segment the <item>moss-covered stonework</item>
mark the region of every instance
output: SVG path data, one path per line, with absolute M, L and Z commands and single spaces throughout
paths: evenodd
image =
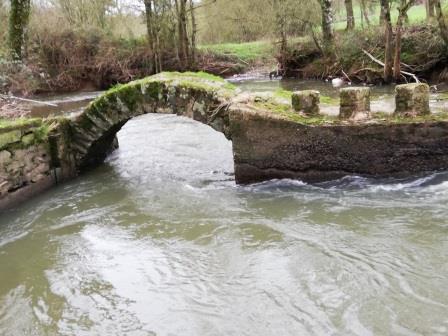
M 236 182 L 241 183 L 251 183 L 273 178 L 297 178 L 309 181 L 317 181 L 335 178 L 350 174 L 377 176 L 405 175 L 448 168 L 448 115 L 398 115 L 388 116 L 377 114 L 366 120 L 357 120 L 353 117 L 357 112 L 368 113 L 369 96 L 366 90 L 352 90 L 347 93 L 347 99 L 342 93 L 341 100 L 349 120 L 323 115 L 305 115 L 294 110 L 291 104 L 292 93 L 287 91 L 253 94 L 239 92 L 234 86 L 219 78 L 203 73 L 164 73 L 151 77 L 115 87 L 94 101 L 76 119 L 32 120 L 20 120 L 13 123 L 0 120 L 0 209 L 18 199 L 22 199 L 59 181 L 73 177 L 91 167 L 101 163 L 117 145 L 116 134 L 129 119 L 145 113 L 169 113 L 188 117 L 208 125 L 222 133 L 233 142 Z
M 236 88 L 223 79 L 204 73 L 164 73 L 144 79 L 118 86 L 110 90 L 90 104 L 88 108 L 72 123 L 73 139 L 73 151 L 77 165 L 77 170 L 81 171 L 102 162 L 110 151 L 114 148 L 116 134 L 127 121 L 136 116 L 147 113 L 169 113 L 185 116 L 206 124 L 228 136 L 228 118 L 226 109 L 235 93 Z
M 320 102 L 320 95 L 319 91 L 311 90 L 305 90 L 303 91 L 297 91 L 293 93 L 292 98 L 292 107 L 294 110 L 307 116 L 315 116 L 319 115 L 320 110 L 319 106 Z
M 350 88 L 345 88 L 340 90 L 340 111 L 339 118 L 345 120 L 361 120 L 369 118 L 370 114 L 370 89 L 363 87 L 352 87 Z
M 59 148 L 52 149 L 52 144 L 56 143 L 61 134 L 62 125 L 68 121 L 32 119 L 23 119 L 12 121 L 0 121 L 0 210 L 4 209 L 21 201 L 55 184 L 59 180 L 74 176 L 71 170 L 74 162 L 62 163 L 62 154 L 70 151 Z M 63 144 L 67 143 L 68 139 L 64 139 Z
M 428 85 L 424 83 L 415 83 L 409 84 L 397 85 L 395 89 L 396 97 L 396 107 L 395 114 L 401 116 L 405 116 L 412 117 L 429 115 L 430 113 L 429 101 L 430 89 Z
M 241 184 L 252 183 L 278 178 L 290 178 L 313 182 L 333 179 L 353 174 L 373 177 L 406 176 L 428 171 L 444 170 L 448 168 L 448 122 L 380 123 L 360 123 L 309 125 L 302 124 L 283 118 L 273 118 L 270 114 L 242 107 L 230 110 L 230 122 L 233 145 L 236 181 Z

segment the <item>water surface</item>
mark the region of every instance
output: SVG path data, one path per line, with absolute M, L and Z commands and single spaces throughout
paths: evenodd
M 336 181 L 311 185 L 289 180 L 272 181 L 250 186 L 235 186 L 231 143 L 210 128 L 187 119 L 173 116 L 148 115 L 131 120 L 119 134 L 120 147 L 103 166 L 69 183 L 60 186 L 11 211 L 0 214 L 0 335 L 304 335 L 448 335 L 448 173 L 427 174 L 403 180 L 392 179 L 374 180 L 351 176 Z M 291 90 L 317 88 L 326 96 L 337 97 L 337 91 L 328 82 L 270 81 L 259 79 L 237 84 L 245 91 L 271 91 L 281 87 Z M 378 110 L 393 109 L 392 87 L 373 89 L 373 104 Z M 69 96 L 63 112 L 76 113 L 91 96 Z M 433 95 L 432 108 L 447 108 Z M 57 98 L 64 104 L 68 97 Z
M 351 177 L 328 183 L 309 185 L 296 181 L 273 181 L 251 186 L 236 186 L 234 181 L 231 145 L 222 135 L 203 125 L 187 119 L 173 116 L 148 115 L 131 120 L 119 134 L 121 146 L 103 166 L 88 174 L 52 190 L 14 210 L 0 215 L 0 335 L 358 335 L 448 335 L 448 173 L 440 173 L 403 180 L 373 180 Z

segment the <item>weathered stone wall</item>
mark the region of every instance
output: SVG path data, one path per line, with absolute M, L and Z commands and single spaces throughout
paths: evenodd
M 433 116 L 395 115 L 390 119 L 369 115 L 369 93 L 367 89 L 344 89 L 342 93 L 341 117 L 330 117 L 318 113 L 318 94 L 314 92 L 305 92 L 306 97 L 311 96 L 309 112 L 301 105 L 294 109 L 291 103 L 284 102 L 284 97 L 262 95 L 240 94 L 234 87 L 223 80 L 206 74 L 176 73 L 166 73 L 117 87 L 109 91 L 89 105 L 83 113 L 73 120 L 65 119 L 30 121 L 25 125 L 6 127 L 0 125 L 0 210 L 52 185 L 81 173 L 86 169 L 101 163 L 117 145 L 116 134 L 129 119 L 145 113 L 169 113 L 185 116 L 208 125 L 222 133 L 233 142 L 236 183 L 250 183 L 276 178 L 292 178 L 307 181 L 322 181 L 341 177 L 352 174 L 370 176 L 404 176 L 427 171 L 436 171 L 448 168 L 448 116 Z M 293 101 L 301 98 L 300 94 L 290 96 Z M 359 113 L 367 115 L 370 119 L 359 118 Z M 417 100 L 412 94 L 409 99 Z
M 69 121 L 55 122 L 45 122 L 39 120 L 16 124 L 6 127 L 0 128 L 0 211 L 16 204 L 48 188 L 61 181 L 74 176 L 73 163 L 70 158 L 70 151 L 67 146 L 69 139 L 65 132 Z
M 24 197 L 26 193 L 33 193 L 42 187 L 51 185 L 51 157 L 48 144 L 40 138 L 42 130 L 40 125 L 32 123 L 28 125 L 17 125 L 0 129 L 0 209 L 5 207 L 18 198 Z
M 293 121 L 273 117 L 255 110 L 231 110 L 230 119 L 234 156 L 236 181 L 243 184 L 257 182 L 277 178 L 292 178 L 312 182 L 339 178 L 351 174 L 376 177 L 397 176 L 406 176 L 427 171 L 436 171 L 448 168 L 448 122 L 405 123 L 389 124 L 318 125 L 314 126 L 299 124 Z

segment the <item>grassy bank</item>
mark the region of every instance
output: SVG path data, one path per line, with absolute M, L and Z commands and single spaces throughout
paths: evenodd
M 228 43 L 207 45 L 203 45 L 198 48 L 201 50 L 213 54 L 227 56 L 235 59 L 245 63 L 252 63 L 259 62 L 268 61 L 272 60 L 273 54 L 275 53 L 275 49 L 273 43 L 267 40 L 265 41 L 258 41 L 242 43 Z
M 413 25 L 418 25 L 426 21 L 426 10 L 424 5 L 417 5 L 410 8 L 408 12 L 408 24 Z M 359 5 L 354 5 L 354 14 L 356 25 L 356 30 L 362 30 L 367 27 L 367 25 L 364 17 L 361 17 L 361 9 Z M 379 26 L 380 11 L 380 7 L 376 6 L 370 11 L 368 16 L 371 26 Z M 344 30 L 346 27 L 346 21 L 345 12 L 340 12 L 336 18 L 335 26 L 335 30 Z M 393 5 L 391 13 L 392 22 L 396 22 L 398 17 L 398 12 Z M 363 23 L 363 26 L 360 24 Z

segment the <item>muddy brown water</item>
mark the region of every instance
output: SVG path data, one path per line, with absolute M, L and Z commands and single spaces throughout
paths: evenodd
M 331 182 L 312 185 L 290 180 L 272 181 L 250 186 L 238 186 L 234 183 L 231 144 L 222 135 L 203 125 L 187 119 L 168 115 L 147 115 L 129 121 L 119 134 L 120 147 L 104 165 L 84 176 L 55 188 L 17 208 L 0 215 L 0 335 L 330 335 L 448 335 L 448 173 L 427 174 L 403 180 L 391 179 L 375 180 L 352 176 Z

